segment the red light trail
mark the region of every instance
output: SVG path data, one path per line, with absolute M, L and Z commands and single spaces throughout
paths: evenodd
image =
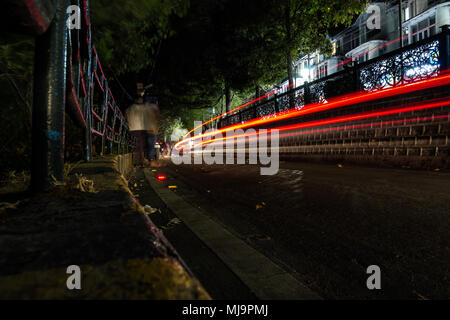
M 419 118 L 415 117 L 407 119 L 395 120 L 376 122 L 367 123 L 363 124 L 347 125 L 338 127 L 327 128 L 307 131 L 291 133 L 287 133 L 279 135 L 279 138 L 283 138 L 287 137 L 303 135 L 320 133 L 336 131 L 345 130 L 355 129 L 369 127 L 376 127 L 380 126 L 397 124 L 415 122 L 421 122 L 431 120 L 449 119 L 450 115 L 441 115 L 439 116 L 432 116 Z M 251 133 L 246 135 L 239 135 L 228 138 L 247 137 L 253 140 L 257 138 L 258 133 Z M 210 140 L 212 145 L 222 139 L 217 139 L 217 141 Z M 274 129 L 268 129 L 268 134 L 273 130 L 279 130 L 279 128 Z M 210 141 L 205 141 L 205 143 L 210 143 Z
M 385 109 L 381 111 L 364 112 L 348 116 L 342 116 L 321 120 L 313 121 L 291 125 L 268 129 L 268 133 L 274 130 L 281 131 L 288 131 L 308 128 L 345 122 L 373 118 L 395 114 L 441 107 L 450 105 L 450 96 L 441 99 L 433 100 L 434 102 L 426 104 L 417 104 L 409 105 L 400 108 L 396 107 Z M 257 131 L 251 133 L 247 133 L 236 135 L 217 138 L 202 141 L 196 144 L 199 145 L 208 144 L 212 142 L 220 141 L 242 137 L 248 137 L 258 135 Z
M 384 121 L 376 123 L 371 123 L 352 125 L 347 125 L 339 127 L 328 128 L 308 131 L 295 133 L 288 133 L 279 135 L 280 138 L 285 137 L 309 134 L 321 133 L 325 132 L 334 131 L 354 129 L 362 128 L 366 127 L 379 126 L 390 125 L 404 123 L 417 122 L 421 122 L 431 120 L 447 119 L 450 118 L 450 115 L 443 115 L 439 116 L 434 116 L 419 118 L 416 117 L 407 119 Z
M 197 129 L 202 127 L 207 124 L 221 117 L 238 110 L 244 108 L 244 107 L 253 103 L 261 100 L 274 94 L 283 89 L 293 86 L 293 83 L 282 88 L 280 88 L 269 93 L 265 95 L 248 102 L 242 105 L 224 113 L 213 118 L 205 122 L 189 131 L 184 137 L 185 138 L 191 133 Z
M 238 129 L 250 127 L 291 118 L 307 114 L 333 109 L 358 103 L 366 102 L 379 99 L 426 89 L 434 87 L 446 85 L 450 83 L 450 74 L 443 74 L 443 75 L 433 78 L 412 83 L 396 87 L 381 90 L 373 92 L 358 92 L 347 95 L 340 96 L 332 99 L 327 103 L 321 104 L 316 103 L 305 105 L 301 110 L 293 109 L 276 114 L 273 117 L 269 118 L 260 117 L 243 123 L 204 133 L 180 141 L 174 146 L 179 150 L 182 145 L 201 138 L 215 135 Z

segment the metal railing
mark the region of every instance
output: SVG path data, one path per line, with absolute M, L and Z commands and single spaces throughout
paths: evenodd
M 276 94 L 271 98 L 256 102 L 236 112 L 227 115 L 221 118 L 218 123 L 219 128 L 246 122 L 252 119 L 274 117 L 279 113 L 292 109 L 301 109 L 308 103 L 326 103 L 329 98 L 362 90 L 368 92 L 401 85 L 437 76 L 441 71 L 446 70 L 450 67 L 450 35 L 449 26 L 443 26 L 441 33 L 359 64 L 355 63 L 353 66 L 347 67 L 342 71 L 334 73 L 328 76 L 289 90 L 281 94 Z
M 115 145 L 118 153 L 125 153 L 134 143 L 130 137 L 127 122 L 115 100 L 101 65 L 100 60 L 92 40 L 91 26 L 88 0 L 56 0 L 52 2 L 54 9 L 54 15 L 46 29 L 41 25 L 36 39 L 33 114 L 32 155 L 32 189 L 37 190 L 46 189 L 55 180 L 62 180 L 64 173 L 64 158 L 65 114 L 67 113 L 77 126 L 84 129 L 83 153 L 86 161 L 92 160 L 93 151 L 93 136 L 97 136 L 101 141 L 101 152 L 103 153 L 108 143 L 110 153 Z M 69 29 L 67 22 L 69 17 L 67 9 L 71 5 L 77 5 L 81 10 L 81 24 L 79 29 Z M 42 7 L 39 0 L 34 0 L 36 8 Z M 33 12 L 38 17 L 32 17 L 32 20 L 39 20 L 40 12 Z

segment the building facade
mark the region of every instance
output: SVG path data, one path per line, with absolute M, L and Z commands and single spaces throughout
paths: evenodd
M 318 51 L 301 57 L 294 63 L 295 87 L 301 86 L 306 82 L 310 82 L 343 70 L 345 65 L 352 62 L 361 63 L 379 56 L 391 51 L 434 35 L 440 32 L 442 26 L 450 24 L 450 1 L 436 0 L 402 0 L 401 7 L 401 16 L 399 12 L 399 1 L 395 0 L 388 2 L 371 2 L 369 6 L 376 6 L 379 11 L 379 28 L 368 28 L 368 21 L 374 18 L 373 13 L 369 10 L 361 14 L 352 25 L 337 34 L 329 36 L 332 46 L 332 55 L 324 55 Z M 283 88 L 288 84 L 287 80 L 280 84 Z M 400 18 L 402 26 L 400 35 Z

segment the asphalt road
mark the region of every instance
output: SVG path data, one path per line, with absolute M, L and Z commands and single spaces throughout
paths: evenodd
M 261 176 L 258 166 L 244 165 L 175 165 L 169 162 L 157 170 L 169 176 L 166 184 L 177 185 L 174 191 L 240 238 L 290 272 L 302 282 L 326 299 L 450 299 L 450 174 L 437 171 L 417 171 L 397 169 L 385 169 L 342 165 L 282 162 L 278 174 L 271 176 Z M 366 272 L 369 265 L 378 265 L 381 269 L 381 290 L 367 290 L 366 281 L 369 276 Z

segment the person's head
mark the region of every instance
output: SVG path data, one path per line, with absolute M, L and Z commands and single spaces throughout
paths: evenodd
M 138 104 L 142 104 L 144 101 L 142 96 L 136 96 L 135 99 L 135 103 Z

